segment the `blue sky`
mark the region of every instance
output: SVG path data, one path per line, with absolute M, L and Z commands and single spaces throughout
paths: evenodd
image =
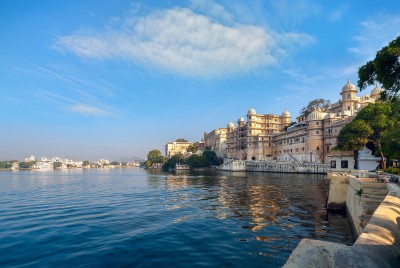
M 155 148 L 164 152 L 164 144 L 181 137 L 198 142 L 205 131 L 226 126 L 229 121 L 235 122 L 253 106 L 258 113 L 281 114 L 287 107 L 294 121 L 300 109 L 313 99 L 322 98 L 337 102 L 342 87 L 349 78 L 355 85 L 359 67 L 374 57 L 376 51 L 400 34 L 400 1 L 311 1 L 307 0 L 257 1 L 90 1 L 24 1 L 17 0 L 0 2 L 0 116 L 1 122 L 0 159 L 22 159 L 28 155 L 69 157 L 84 160 L 106 158 L 111 160 L 133 156 L 145 157 L 148 151 Z

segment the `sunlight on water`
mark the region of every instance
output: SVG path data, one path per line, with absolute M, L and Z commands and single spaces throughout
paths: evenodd
M 290 254 L 302 238 L 322 239 L 335 242 L 352 243 L 346 219 L 339 215 L 327 215 L 324 205 L 329 183 L 322 175 L 310 175 L 212 172 L 172 174 L 157 172 L 147 173 L 144 169 L 109 169 L 50 171 L 42 172 L 32 171 L 0 172 L 0 267 L 26 267 L 30 266 L 49 267 L 100 267 L 120 266 L 141 267 L 157 267 L 162 266 L 185 267 L 189 266 L 276 267 L 283 265 Z

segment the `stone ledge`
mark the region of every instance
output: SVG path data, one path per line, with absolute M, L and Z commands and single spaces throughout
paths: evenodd
M 286 263 L 283 267 L 375 267 L 400 267 L 400 188 L 398 184 L 388 183 L 387 185 L 388 193 L 373 215 L 352 247 L 340 244 L 322 241 L 303 239 L 292 253 Z

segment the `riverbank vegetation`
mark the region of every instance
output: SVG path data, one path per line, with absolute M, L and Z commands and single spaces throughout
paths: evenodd
M 178 164 L 187 164 L 191 169 L 200 168 L 208 168 L 212 166 L 216 166 L 221 164 L 223 163 L 223 159 L 218 157 L 214 151 L 211 151 L 207 150 L 202 153 L 202 155 L 193 154 L 186 158 L 181 154 L 178 154 L 173 156 L 166 161 L 162 167 L 164 171 L 168 171 L 172 169 L 175 169 L 175 165 Z

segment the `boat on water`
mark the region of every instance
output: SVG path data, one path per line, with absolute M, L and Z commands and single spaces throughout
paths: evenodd
M 186 164 L 178 164 L 178 162 L 175 166 L 175 170 L 190 170 L 190 167 Z

